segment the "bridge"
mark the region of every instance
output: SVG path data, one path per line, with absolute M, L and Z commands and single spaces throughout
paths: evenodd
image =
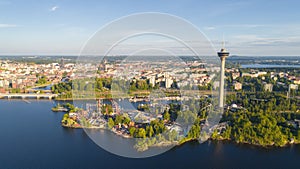
M 34 98 L 38 99 L 43 98 L 51 99 L 56 97 L 59 95 L 55 94 L 44 94 L 28 93 L 11 93 L 7 94 L 0 94 L 0 98 L 5 98 L 9 99 L 14 98 L 20 98 L 24 99 L 29 98 Z

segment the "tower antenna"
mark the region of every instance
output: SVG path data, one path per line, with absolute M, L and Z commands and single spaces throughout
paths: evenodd
M 222 42 L 222 48 L 225 49 L 225 45 L 224 32 L 222 36 L 223 36 L 222 39 L 223 37 Z

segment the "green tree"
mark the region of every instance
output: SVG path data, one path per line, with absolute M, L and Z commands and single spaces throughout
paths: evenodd
M 219 138 L 218 131 L 216 130 L 214 130 L 211 136 L 212 139 L 217 140 Z
M 115 123 L 116 125 L 121 124 L 122 124 L 123 120 L 123 119 L 122 115 L 117 115 L 115 119 Z
M 128 117 L 126 117 L 123 119 L 123 123 L 128 125 L 131 121 L 132 120 Z
M 169 134 L 169 140 L 172 141 L 176 140 L 178 136 L 178 133 L 174 130 L 172 130 Z
M 151 126 L 147 126 L 146 129 L 146 134 L 148 137 L 152 137 L 154 135 L 154 131 L 152 126 L 150 125 Z
M 223 139 L 230 139 L 231 135 L 231 126 L 228 126 L 224 132 L 222 134 Z
M 135 137 L 138 138 L 146 138 L 146 132 L 144 128 L 139 128 L 136 130 L 136 134 Z
M 93 86 L 94 85 L 90 83 L 86 85 L 85 90 L 88 91 L 93 91 L 94 90 Z
M 43 84 L 47 83 L 47 77 L 44 75 L 43 75 L 40 77 L 39 78 L 37 82 L 37 84 Z
M 163 116 L 163 119 L 167 121 L 171 120 L 170 119 L 170 113 L 167 111 L 166 111 Z
M 103 83 L 101 79 L 96 79 L 96 88 L 99 90 L 103 90 Z
M 108 128 L 111 129 L 112 129 L 112 128 L 115 124 L 112 118 L 109 118 L 108 121 Z
M 135 127 L 130 127 L 129 130 L 130 136 L 132 136 L 133 137 L 135 133 L 136 129 Z

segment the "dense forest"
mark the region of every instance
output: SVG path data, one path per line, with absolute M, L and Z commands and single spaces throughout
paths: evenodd
M 228 103 L 236 103 L 242 107 L 233 111 L 229 109 L 225 111 L 221 122 L 227 122 L 228 124 L 226 130 L 220 131 L 215 130 L 211 137 L 214 139 L 225 139 L 232 140 L 239 143 L 248 143 L 257 145 L 268 146 L 272 145 L 279 146 L 283 146 L 289 143 L 294 143 L 292 142 L 300 143 L 300 130 L 297 121 L 300 117 L 299 107 L 300 103 L 299 99 L 288 99 L 282 95 L 268 92 L 252 93 L 243 93 L 243 92 L 236 95 L 228 95 L 227 100 Z

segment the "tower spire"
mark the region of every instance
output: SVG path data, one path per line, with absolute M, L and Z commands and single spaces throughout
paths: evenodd
M 222 43 L 222 49 L 225 49 L 225 43 L 224 34 L 223 32 Z

